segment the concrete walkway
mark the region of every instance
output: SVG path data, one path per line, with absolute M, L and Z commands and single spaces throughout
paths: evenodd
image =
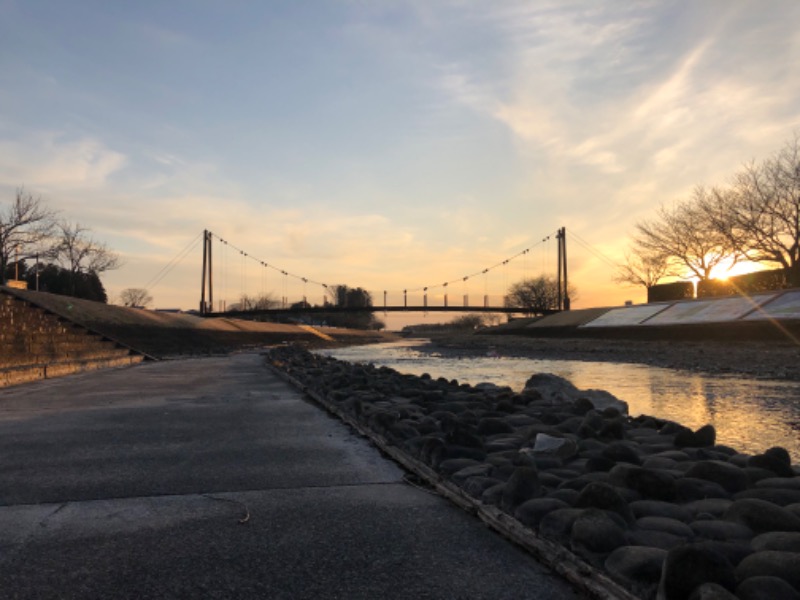
M 144 364 L 126 369 L 79 375 L 0 390 L 0 596 L 6 598 L 405 598 L 522 599 L 578 598 L 571 588 L 527 555 L 442 499 L 403 483 L 401 470 L 363 440 L 269 373 L 258 354 Z

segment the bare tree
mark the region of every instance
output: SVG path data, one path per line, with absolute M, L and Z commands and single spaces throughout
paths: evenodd
M 710 279 L 715 268 L 722 264 L 734 263 L 741 257 L 730 237 L 719 230 L 709 214 L 703 207 L 708 201 L 710 191 L 700 185 L 695 190 L 691 198 L 670 207 L 661 206 L 655 219 L 643 221 L 636 224 L 636 232 L 633 244 L 647 256 L 658 257 L 668 257 L 674 267 L 687 270 L 680 275 L 693 275 L 702 281 Z
M 32 258 L 38 254 L 43 256 L 48 254 L 48 247 L 54 228 L 55 218 L 54 213 L 43 205 L 41 198 L 33 195 L 22 188 L 17 188 L 15 199 L 11 206 L 0 208 L 0 283 L 6 283 L 6 269 L 12 257 L 21 260 Z
M 746 165 L 735 177 L 733 186 L 729 189 L 718 193 L 711 205 L 718 227 L 731 241 L 742 255 L 750 261 L 778 265 L 786 269 L 788 285 L 800 288 L 800 137 L 796 136 L 773 156 L 763 162 Z
M 252 296 L 245 294 L 241 295 L 239 302 L 233 304 L 228 307 L 228 311 L 243 311 L 266 310 L 279 307 L 280 303 L 271 293 L 265 293 L 257 296 Z
M 112 251 L 103 243 L 95 241 L 90 235 L 90 230 L 78 224 L 65 221 L 58 224 L 59 238 L 54 250 L 56 259 L 69 273 L 73 282 L 77 279 L 78 273 L 90 273 L 99 274 L 106 271 L 119 268 L 122 264 L 118 255 Z
M 120 300 L 124 306 L 130 307 L 145 308 L 154 300 L 146 289 L 142 288 L 125 288 L 120 294 Z
M 622 284 L 639 285 L 643 286 L 648 290 L 659 283 L 661 279 L 673 274 L 669 256 L 650 253 L 645 249 L 635 245 L 626 253 L 625 263 L 620 265 L 614 278 L 614 282 Z
M 511 285 L 506 296 L 505 303 L 507 307 L 517 307 L 527 314 L 533 314 L 548 310 L 558 309 L 558 283 L 553 277 L 541 276 L 536 278 L 526 278 Z M 577 291 L 570 285 L 567 295 L 573 300 L 577 298 Z

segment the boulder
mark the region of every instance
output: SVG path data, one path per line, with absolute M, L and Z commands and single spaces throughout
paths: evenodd
M 571 532 L 571 545 L 573 550 L 582 554 L 591 553 L 605 554 L 625 545 L 625 536 L 624 521 L 614 513 L 610 513 L 600 509 L 587 509 L 574 520 Z
M 739 540 L 750 540 L 754 535 L 751 529 L 741 524 L 728 521 L 718 520 L 699 520 L 690 523 L 690 527 L 694 534 L 701 538 L 708 540 L 726 541 Z
M 688 503 L 693 501 L 714 498 L 728 499 L 730 495 L 722 486 L 717 483 L 703 479 L 691 477 L 681 477 L 675 481 L 675 486 L 676 500 L 682 503 Z
M 554 498 L 535 498 L 524 502 L 517 507 L 514 513 L 515 518 L 525 525 L 533 528 L 537 528 L 542 518 L 552 511 L 564 508 L 569 508 L 569 505 L 564 501 Z
M 677 520 L 666 517 L 661 517 L 650 516 L 637 519 L 635 523 L 639 529 L 661 531 L 687 539 L 693 537 L 694 533 L 693 529 L 687 524 Z
M 772 576 L 754 576 L 746 579 L 740 583 L 736 590 L 736 595 L 739 600 L 800 600 L 800 592 L 783 579 Z
M 656 500 L 640 500 L 631 503 L 629 505 L 636 518 L 651 516 L 660 517 L 666 517 L 684 522 L 689 522 L 692 518 L 692 514 L 686 507 L 667 502 Z
M 702 543 L 693 543 L 676 547 L 669 551 L 665 560 L 659 587 L 658 600 L 687 600 L 696 588 L 707 583 L 715 583 L 730 591 L 734 590 L 736 585 L 736 572 L 727 558 L 715 550 Z
M 757 576 L 770 576 L 782 579 L 795 588 L 800 590 L 800 553 L 767 550 L 754 553 L 742 560 L 736 569 L 736 573 L 740 581 Z
M 575 521 L 584 511 L 584 509 L 576 508 L 564 508 L 554 510 L 546 514 L 539 522 L 539 534 L 547 538 L 554 539 L 560 541 L 566 541 L 571 534 L 572 528 Z
M 614 512 L 621 516 L 627 523 L 632 523 L 634 519 L 633 514 L 626 501 L 613 486 L 602 482 L 594 482 L 587 484 L 580 492 L 575 503 L 575 508 L 595 508 Z
M 538 433 L 535 439 L 533 448 L 526 450 L 538 456 L 551 456 L 563 459 L 569 458 L 577 453 L 578 447 L 576 442 L 570 438 L 553 436 L 543 433 Z
M 751 545 L 755 551 L 773 550 L 800 553 L 800 532 L 769 532 L 757 536 L 752 540 Z
M 763 500 L 746 498 L 734 501 L 732 505 L 724 512 L 723 519 L 744 525 L 758 534 L 773 531 L 781 531 L 800 532 L 800 518 L 783 508 Z
M 689 429 L 685 429 L 678 432 L 674 439 L 674 446 L 680 448 L 687 447 L 702 448 L 706 448 L 714 446 L 716 439 L 716 431 L 713 425 L 708 424 L 693 432 Z
M 734 499 L 749 498 L 755 498 L 765 500 L 779 506 L 785 506 L 793 504 L 800 503 L 800 489 L 786 489 L 771 487 L 763 487 L 759 488 L 745 490 L 734 495 Z
M 622 546 L 613 551 L 606 559 L 604 565 L 613 578 L 621 582 L 639 596 L 646 597 L 653 595 L 651 591 L 658 585 L 667 551 L 659 548 L 635 546 Z
M 747 461 L 747 466 L 761 468 L 769 471 L 780 477 L 793 477 L 795 474 L 790 464 L 783 460 L 778 452 L 774 452 L 770 454 L 766 453 L 750 457 Z
M 675 477 L 665 472 L 653 469 L 648 469 L 628 464 L 618 464 L 609 473 L 610 483 L 636 491 L 642 498 L 666 501 L 673 501 L 676 496 L 676 488 Z
M 537 497 L 541 491 L 541 487 L 536 470 L 530 467 L 517 467 L 505 485 L 500 504 L 500 507 L 505 511 L 512 514 L 519 505 L 526 501 Z
M 727 462 L 715 460 L 705 460 L 697 462 L 684 473 L 686 477 L 698 478 L 713 482 L 721 486 L 727 491 L 732 494 L 745 490 L 748 486 L 748 479 L 746 473 L 741 469 Z
M 473 476 L 465 480 L 461 485 L 465 492 L 472 497 L 477 499 L 481 498 L 486 490 L 498 484 L 502 484 L 503 482 L 495 478 L 483 476 Z
M 688 600 L 739 600 L 735 595 L 724 587 L 716 583 L 704 583 L 694 589 Z

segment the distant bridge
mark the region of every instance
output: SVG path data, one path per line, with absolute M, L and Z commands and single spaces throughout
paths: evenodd
M 402 289 L 402 305 L 397 300 L 401 292 L 371 291 L 355 288 L 368 301 L 349 306 L 343 296 L 337 298 L 337 289 L 345 286 L 331 286 L 316 280 L 294 274 L 257 258 L 207 230 L 203 231 L 203 251 L 200 314 L 209 317 L 233 316 L 246 318 L 308 314 L 378 312 L 453 312 L 527 314 L 545 315 L 570 309 L 567 266 L 566 230 L 563 226 L 556 233 L 545 237 L 532 247 L 543 245 L 553 237 L 557 242 L 557 293 L 556 308 L 543 310 L 530 307 L 508 306 L 505 297 L 509 264 L 515 261 L 527 263 L 530 247 L 498 263 L 461 277 L 439 284 Z M 283 292 L 276 308 L 272 302 L 269 308 L 255 308 L 243 309 L 242 306 L 259 306 L 245 291 L 246 270 L 248 264 L 255 264 L 262 277 L 262 290 L 267 270 L 277 275 Z M 213 242 L 215 238 L 219 242 L 222 255 L 220 274 L 224 282 L 238 277 L 241 284 L 239 302 L 228 304 L 227 299 L 220 300 L 218 310 L 214 311 L 214 281 Z M 488 294 L 488 275 L 495 271 L 501 272 L 506 276 L 502 293 Z M 483 281 L 482 302 L 474 306 L 470 305 L 467 286 L 477 281 Z M 312 306 L 308 299 L 307 286 L 316 286 L 322 291 L 323 299 L 321 304 Z M 231 252 L 239 263 L 239 276 L 230 277 Z M 462 285 L 463 302 L 452 303 L 447 300 L 459 296 L 453 292 Z M 383 304 L 373 302 L 382 295 Z M 296 299 L 290 301 L 290 293 L 294 293 Z M 296 287 L 290 292 L 289 283 Z M 328 297 L 335 299 L 334 303 L 329 302 Z
M 285 316 L 314 314 L 384 312 L 452 312 L 485 313 L 524 314 L 543 316 L 556 313 L 561 311 L 554 309 L 548 309 L 542 310 L 503 306 L 430 306 L 426 307 L 414 306 L 384 306 L 352 307 L 328 305 L 323 306 L 298 307 L 240 310 L 230 310 L 223 312 L 208 312 L 203 315 L 207 317 L 223 317 L 252 318 L 260 316 Z

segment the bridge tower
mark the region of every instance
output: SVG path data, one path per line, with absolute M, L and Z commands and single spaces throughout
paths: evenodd
M 567 251 L 566 244 L 566 227 L 561 227 L 557 232 L 556 237 L 558 244 L 558 261 L 557 282 L 558 290 L 557 294 L 558 310 L 570 311 L 570 301 L 568 289 Z
M 199 307 L 200 314 L 206 314 L 213 311 L 213 274 L 212 251 L 212 235 L 210 231 L 204 229 L 203 236 L 203 252 L 201 294 L 200 306 Z M 208 291 L 208 302 L 206 302 L 206 291 Z

